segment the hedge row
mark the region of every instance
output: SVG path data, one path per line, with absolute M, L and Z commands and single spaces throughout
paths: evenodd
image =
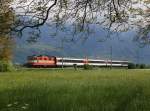
M 0 61 L 0 72 L 2 72 L 13 71 L 14 69 L 14 67 L 12 63 L 10 62 Z
M 129 63 L 128 65 L 128 69 L 144 69 L 148 67 L 144 64 L 139 64 Z

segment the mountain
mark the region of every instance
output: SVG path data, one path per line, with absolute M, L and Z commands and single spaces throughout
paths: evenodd
M 94 58 L 109 59 L 111 54 L 111 46 L 112 48 L 112 55 L 113 59 L 120 60 L 127 60 L 132 61 L 138 63 L 143 63 L 150 64 L 150 59 L 149 61 L 150 53 L 150 47 L 146 46 L 142 48 L 139 47 L 136 42 L 133 41 L 133 36 L 134 38 L 135 34 L 133 31 L 123 32 L 119 34 L 115 34 L 111 35 L 111 37 L 103 41 L 106 37 L 107 32 L 102 29 L 96 29 L 99 30 L 92 34 L 87 35 L 87 40 L 83 41 L 79 40 L 75 42 L 64 42 L 62 46 L 62 38 L 66 36 L 64 33 L 60 33 L 54 37 L 51 37 L 49 33 L 49 29 L 45 26 L 41 28 L 41 36 L 36 43 L 31 44 L 26 41 L 28 37 L 27 31 L 23 34 L 26 35 L 20 39 L 16 39 L 17 43 L 16 47 L 14 50 L 14 63 L 25 63 L 26 61 L 26 57 L 30 55 L 39 55 L 43 54 L 47 55 L 71 57 L 76 57 L 80 58 L 83 57 Z M 75 37 L 78 38 L 78 37 L 79 36 Z

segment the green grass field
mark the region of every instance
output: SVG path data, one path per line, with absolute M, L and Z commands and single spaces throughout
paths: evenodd
M 0 73 L 0 111 L 150 111 L 150 70 L 108 70 L 104 69 L 96 70 L 80 70 L 74 71 L 76 70 L 67 69 L 69 70 L 28 70 L 30 71 L 21 70 L 23 71 L 4 73 Z

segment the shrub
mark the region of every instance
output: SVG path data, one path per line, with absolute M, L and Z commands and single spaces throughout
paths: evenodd
M 77 64 L 73 64 L 74 69 L 77 70 Z
M 0 61 L 0 72 L 4 72 L 16 70 L 15 69 L 13 65 L 12 62 Z
M 146 65 L 144 64 L 140 64 L 140 69 L 142 69 L 146 68 Z
M 136 67 L 137 66 L 133 63 L 129 63 L 128 65 L 128 69 L 135 69 Z
M 93 66 L 86 64 L 84 66 L 85 71 L 86 70 L 92 70 L 93 68 Z
M 138 69 L 140 69 L 140 64 L 136 64 L 135 67 Z

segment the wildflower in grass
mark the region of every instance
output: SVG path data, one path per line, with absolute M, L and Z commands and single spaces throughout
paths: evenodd
M 18 105 L 18 102 L 14 102 L 14 105 Z
M 30 105 L 25 103 L 25 106 L 29 106 Z
M 27 109 L 27 107 L 25 106 L 20 107 L 23 109 Z
M 7 107 L 11 107 L 12 105 L 13 104 L 8 104 Z

